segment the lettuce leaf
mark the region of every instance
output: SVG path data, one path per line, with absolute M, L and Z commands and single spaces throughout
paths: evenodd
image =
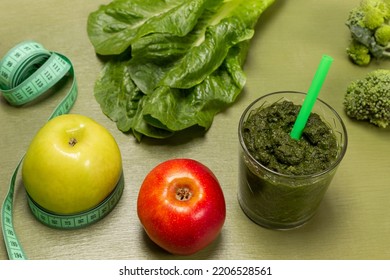
M 183 36 L 189 33 L 193 28 L 206 5 L 210 1 L 202 0 L 189 1 L 169 0 L 119 0 L 113 1 L 108 5 L 102 6 L 96 12 L 89 14 L 87 29 L 88 35 L 98 54 L 107 55 L 119 54 L 126 50 L 132 43 L 143 36 L 153 33 L 167 33 L 179 36 Z
M 98 54 L 114 56 L 105 65 L 96 82 L 94 90 L 96 99 L 107 116 L 117 123 L 117 128 L 124 132 L 131 131 L 139 141 L 144 136 L 156 138 L 166 138 L 192 126 L 197 126 L 209 129 L 216 114 L 232 104 L 242 90 L 246 81 L 245 74 L 242 68 L 249 48 L 249 43 L 254 34 L 254 28 L 261 15 L 275 0 L 194 0 L 180 1 L 170 0 L 164 1 L 146 0 L 114 0 L 109 4 L 101 7 L 89 16 L 87 29 L 89 37 Z

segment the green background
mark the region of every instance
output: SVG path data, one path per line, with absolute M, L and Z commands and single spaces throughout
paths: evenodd
M 142 143 L 137 143 L 134 137 L 121 133 L 116 127 L 101 111 L 93 96 L 93 86 L 102 65 L 87 37 L 86 26 L 88 14 L 109 1 L 79 0 L 58 1 L 40 0 L 32 1 L 14 0 L 3 0 L 0 12 L 0 57 L 4 56 L 7 51 L 19 42 L 30 39 L 42 43 L 47 49 L 62 53 L 70 58 L 74 64 L 79 87 L 79 97 L 71 112 L 84 114 L 94 119 L 109 129 L 116 139 L 122 152 L 125 178 L 124 194 L 116 208 L 103 220 L 87 228 L 70 231 L 55 230 L 40 224 L 32 215 L 27 204 L 25 191 L 18 176 L 14 214 L 15 229 L 28 257 L 34 259 L 390 259 L 390 211 L 388 206 L 390 199 L 390 160 L 389 129 L 381 129 L 369 124 L 351 120 L 344 113 L 342 103 L 345 90 L 350 82 L 364 76 L 368 71 L 382 67 L 389 68 L 390 62 L 374 62 L 368 67 L 359 67 L 351 63 L 346 56 L 345 49 L 349 42 L 349 32 L 344 23 L 350 9 L 360 1 L 277 0 L 259 20 L 245 67 L 247 82 L 245 89 L 232 107 L 217 115 L 210 130 L 204 136 L 196 131 L 185 132 L 178 137 L 163 141 L 145 139 Z M 307 91 L 322 54 L 333 56 L 334 61 L 319 97 L 334 107 L 344 120 L 348 130 L 349 144 L 347 152 L 316 216 L 302 228 L 289 231 L 274 231 L 258 227 L 244 215 L 237 202 L 238 166 L 238 148 L 237 127 L 240 116 L 245 107 L 256 98 L 270 92 L 284 90 Z M 158 163 L 175 157 L 189 157 L 200 161 L 209 167 L 218 178 L 224 191 L 227 205 L 227 215 L 224 227 L 220 235 L 209 247 L 189 257 L 175 257 L 161 250 L 147 238 L 137 218 L 136 203 L 139 188 L 146 174 Z M 5 196 L 12 173 L 36 132 L 44 123 L 69 86 L 69 81 L 58 93 L 33 104 L 19 108 L 11 107 L 0 97 L 0 200 Z M 7 259 L 4 243 L 0 241 L 0 259 Z

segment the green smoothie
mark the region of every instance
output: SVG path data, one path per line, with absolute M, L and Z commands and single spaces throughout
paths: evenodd
M 299 141 L 295 140 L 289 136 L 301 106 L 297 105 L 289 101 L 283 101 L 264 108 L 256 109 L 252 111 L 243 126 L 243 138 L 246 146 L 250 154 L 259 162 L 268 168 L 280 173 L 288 175 L 305 175 L 318 173 L 328 168 L 336 159 L 338 152 L 337 141 L 333 131 L 327 124 L 323 122 L 318 114 L 312 113 L 309 118 L 305 128 Z
M 335 165 L 343 155 L 345 150 L 342 146 L 334 128 L 330 126 L 328 120 L 324 121 L 316 112 L 311 113 L 300 140 L 291 139 L 290 133 L 301 106 L 287 99 L 281 99 L 280 101 L 248 110 L 246 118 L 240 122 L 240 139 L 243 149 L 240 158 L 240 175 L 239 202 L 245 213 L 253 220 L 263 226 L 276 229 L 287 229 L 296 227 L 305 223 L 314 215 L 331 181 L 336 170 Z

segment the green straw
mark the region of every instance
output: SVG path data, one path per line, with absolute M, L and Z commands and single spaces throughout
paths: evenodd
M 315 74 L 308 92 L 305 98 L 301 108 L 299 112 L 290 135 L 292 139 L 299 140 L 305 127 L 315 102 L 329 70 L 330 66 L 333 61 L 332 57 L 325 55 L 324 54 Z

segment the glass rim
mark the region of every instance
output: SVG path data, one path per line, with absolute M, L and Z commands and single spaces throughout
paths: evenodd
M 242 148 L 250 160 L 254 162 L 260 166 L 268 172 L 276 176 L 287 178 L 302 179 L 314 178 L 319 177 L 325 174 L 330 172 L 338 166 L 345 155 L 348 143 L 348 139 L 346 127 L 343 121 L 337 112 L 328 104 L 324 101 L 319 98 L 318 97 L 316 102 L 319 102 L 330 110 L 334 115 L 341 125 L 343 133 L 343 144 L 341 148 L 340 152 L 337 156 L 336 160 L 326 169 L 316 173 L 300 175 L 288 174 L 281 173 L 271 169 L 262 164 L 251 155 L 246 146 L 243 138 L 242 131 L 244 120 L 248 113 L 254 106 L 260 100 L 272 95 L 285 94 L 291 93 L 292 94 L 306 95 L 305 92 L 289 90 L 284 91 L 277 91 L 269 93 L 257 98 L 248 105 L 243 112 L 240 118 L 238 129 L 239 139 L 240 144 Z

